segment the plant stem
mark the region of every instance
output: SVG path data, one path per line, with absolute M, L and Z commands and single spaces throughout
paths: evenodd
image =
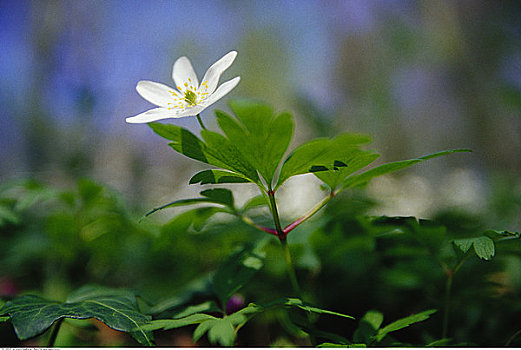
M 286 238 L 280 240 L 283 250 L 287 268 L 288 276 L 289 274 L 290 281 L 295 292 L 299 298 L 302 298 L 302 295 L 300 287 L 297 279 L 295 270 L 293 265 L 289 248 Z
M 300 299 L 301 297 L 301 291 L 296 275 L 289 248 L 287 242 L 286 234 L 282 228 L 280 221 L 274 192 L 272 191 L 271 186 L 267 192 L 270 202 L 270 208 L 274 221 L 276 229 L 277 235 L 280 241 L 282 246 L 288 274 L 290 281 L 295 292 Z
M 203 123 L 201 118 L 200 115 L 201 114 L 197 114 L 196 116 L 198 121 L 202 128 L 202 129 L 206 130 L 207 129 Z
M 61 318 L 54 324 L 51 333 L 50 338 L 49 338 L 47 347 L 54 347 L 54 344 L 56 340 L 58 332 L 62 323 L 64 319 L 65 318 Z
M 294 229 L 303 222 L 310 218 L 312 216 L 316 213 L 332 199 L 334 195 L 333 191 L 329 196 L 325 198 L 314 207 L 302 216 L 287 226 L 283 230 L 286 235 Z
M 451 293 L 453 278 L 453 274 L 454 274 L 453 270 L 448 270 L 447 273 L 446 288 L 445 293 L 444 308 L 444 312 L 442 328 L 442 338 L 446 338 L 448 333 L 449 318 L 451 302 Z

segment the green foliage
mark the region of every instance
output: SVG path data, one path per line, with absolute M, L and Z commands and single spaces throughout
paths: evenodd
M 39 335 L 49 328 L 53 323 L 62 318 L 70 318 L 79 319 L 96 318 L 115 330 L 129 332 L 140 344 L 153 345 L 152 334 L 142 328 L 151 318 L 139 310 L 135 295 L 130 292 L 94 286 L 86 286 L 71 294 L 67 300 L 63 303 L 47 300 L 38 296 L 30 295 L 21 296 L 7 303 L 0 311 L 2 315 L 8 314 L 18 337 L 23 340 Z
M 222 264 L 213 277 L 213 284 L 214 290 L 222 305 L 225 305 L 229 298 L 234 294 L 252 278 L 255 273 L 263 267 L 265 255 L 261 250 L 265 242 L 261 241 L 259 245 L 250 245 L 231 254 L 227 260 Z
M 495 248 L 493 240 L 486 236 L 481 236 L 479 237 L 472 238 L 458 239 L 454 240 L 454 245 L 461 249 L 465 254 L 472 246 L 476 254 L 479 258 L 486 260 L 490 260 L 495 254 Z

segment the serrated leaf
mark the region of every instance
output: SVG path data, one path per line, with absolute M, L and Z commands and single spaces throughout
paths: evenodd
M 257 271 L 261 269 L 264 263 L 264 253 L 260 252 L 262 244 L 258 246 L 250 245 L 232 254 L 228 258 L 219 268 L 216 272 L 213 278 L 213 283 L 216 294 L 223 305 L 225 305 L 229 298 L 250 280 Z
M 195 184 L 200 183 L 201 185 L 208 184 L 238 183 L 244 183 L 251 182 L 250 180 L 239 174 L 232 172 L 221 170 L 211 169 L 202 171 L 196 174 L 190 179 L 189 184 Z
M 388 334 L 395 331 L 408 327 L 412 324 L 420 322 L 425 320 L 429 318 L 431 314 L 435 313 L 437 310 L 428 310 L 403 318 L 391 323 L 383 328 L 379 329 L 376 336 L 376 341 L 379 342 Z
M 495 254 L 495 248 L 494 241 L 490 238 L 486 236 L 482 236 L 478 237 L 461 239 L 457 239 L 452 242 L 465 253 L 469 251 L 470 247 L 473 246 L 475 252 L 478 257 L 485 260 L 490 260 Z
M 240 150 L 242 154 L 259 172 L 264 178 L 267 183 L 271 184 L 275 173 L 282 158 L 288 147 L 293 135 L 294 126 L 292 117 L 289 113 L 285 113 L 275 116 L 271 107 L 258 101 L 248 100 L 235 100 L 230 102 L 230 106 L 237 118 L 235 119 L 229 115 L 221 111 L 216 111 L 217 120 L 220 127 L 231 142 Z
M 359 134 L 343 133 L 333 139 L 321 138 L 310 141 L 298 147 L 293 152 L 286 160 L 283 164 L 279 177 L 277 187 L 286 181 L 289 177 L 311 172 L 333 170 L 339 168 L 340 162 L 345 164 L 344 160 L 350 159 L 350 155 L 354 152 L 360 152 L 358 147 L 363 144 L 371 142 L 370 136 Z
M 454 150 L 444 151 L 435 153 L 414 159 L 392 162 L 381 165 L 367 171 L 347 177 L 342 183 L 341 190 L 357 186 L 363 185 L 367 183 L 372 179 L 379 176 L 400 170 L 426 160 L 446 155 L 453 153 L 462 152 L 470 152 L 470 150 L 464 149 L 456 149 Z
M 206 129 L 207 130 L 202 130 L 201 134 L 207 145 L 206 153 L 214 159 L 213 164 L 222 168 L 243 174 L 247 178 L 256 183 L 259 181 L 257 170 L 240 151 L 237 146 L 228 140 L 227 138 L 220 134 Z
M 172 141 L 169 145 L 180 153 L 188 157 L 208 164 L 212 164 L 205 154 L 205 146 L 203 142 L 189 131 L 176 125 L 156 123 L 150 123 L 148 124 L 156 134 Z
M 19 297 L 6 303 L 0 314 L 9 314 L 12 324 L 19 339 L 23 340 L 31 338 L 44 332 L 56 321 L 62 318 L 84 319 L 95 318 L 113 329 L 130 333 L 139 343 L 146 345 L 153 345 L 152 334 L 142 327 L 151 320 L 150 316 L 145 315 L 139 310 L 135 296 L 127 291 L 99 287 L 87 286 L 78 290 L 64 303 L 47 300 L 38 296 L 28 295 Z
M 202 130 L 201 134 L 204 140 L 204 142 L 189 131 L 176 125 L 156 123 L 147 124 L 159 135 L 167 139 L 173 141 L 168 145 L 178 152 L 190 158 L 225 169 L 242 174 L 252 182 L 258 182 L 258 176 L 256 170 L 242 156 L 236 147 L 231 144 L 226 138 L 219 134 L 208 130 Z
M 345 166 L 338 166 L 333 163 L 333 169 L 327 169 L 327 171 L 315 172 L 314 175 L 325 183 L 333 192 L 343 182 L 346 177 L 374 162 L 379 156 L 379 154 L 367 151 L 354 150 L 348 155 L 344 156 L 341 161 Z

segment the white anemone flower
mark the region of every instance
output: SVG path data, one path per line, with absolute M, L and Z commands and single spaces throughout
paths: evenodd
M 177 59 L 173 66 L 173 71 L 172 76 L 178 90 L 160 83 L 145 80 L 139 81 L 136 87 L 137 92 L 146 100 L 158 106 L 143 113 L 132 117 L 126 118 L 126 122 L 131 123 L 147 123 L 168 118 L 178 118 L 192 116 L 198 116 L 203 110 L 223 97 L 233 89 L 240 82 L 240 77 L 236 77 L 224 83 L 217 87 L 220 76 L 233 62 L 237 55 L 237 51 L 231 51 L 216 62 L 206 71 L 201 84 L 199 84 L 198 79 L 189 59 L 184 56 Z

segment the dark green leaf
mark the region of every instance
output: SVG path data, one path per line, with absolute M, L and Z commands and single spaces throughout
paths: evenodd
M 127 291 L 100 287 L 86 286 L 74 292 L 65 303 L 50 301 L 40 297 L 31 295 L 22 296 L 6 303 L 0 314 L 9 314 L 13 326 L 18 337 L 23 340 L 39 335 L 49 328 L 54 322 L 62 318 L 70 318 L 79 319 L 96 318 L 113 329 L 130 333 L 140 344 L 153 345 L 152 333 L 145 331 L 143 326 L 150 321 L 152 317 L 142 314 L 138 307 L 135 295 Z
M 200 183 L 201 185 L 206 184 L 211 184 L 234 183 L 246 183 L 251 181 L 239 174 L 232 172 L 221 170 L 210 169 L 202 171 L 194 175 L 190 180 L 189 184 L 195 184 Z
M 398 320 L 378 330 L 376 337 L 376 341 L 379 342 L 388 334 L 395 331 L 408 327 L 412 324 L 420 322 L 425 320 L 429 318 L 431 314 L 435 313 L 437 310 L 427 310 Z
M 379 176 L 396 171 L 403 169 L 423 161 L 437 157 L 447 155 L 452 153 L 461 152 L 470 152 L 470 150 L 462 149 L 452 150 L 439 152 L 414 159 L 399 161 L 388 163 L 381 165 L 362 173 L 354 175 L 348 177 L 343 181 L 341 189 L 345 189 L 356 186 L 364 185 L 372 179 Z
M 262 268 L 264 261 L 264 254 L 259 250 L 263 247 L 264 240 L 256 246 L 250 245 L 234 253 L 222 264 L 213 277 L 214 289 L 222 304 L 225 305 L 229 298 L 251 279 L 256 272 Z

